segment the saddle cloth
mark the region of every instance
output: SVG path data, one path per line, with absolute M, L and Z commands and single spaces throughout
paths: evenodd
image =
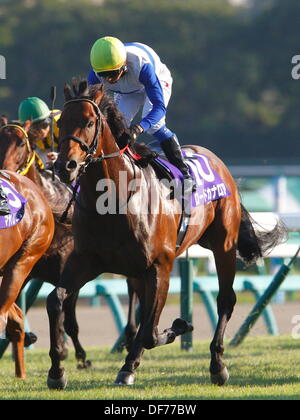
M 25 205 L 27 201 L 22 195 L 18 193 L 13 185 L 6 179 L 0 178 L 0 183 L 4 191 L 8 198 L 8 202 L 11 213 L 8 215 L 0 216 L 0 229 L 8 228 L 14 226 L 19 223 L 22 219 L 24 215 L 25 211 Z
M 184 158 L 189 167 L 190 173 L 194 180 L 197 186 L 196 191 L 192 193 L 190 197 L 182 197 L 182 214 L 177 234 L 176 250 L 178 249 L 182 243 L 186 234 L 189 224 L 192 209 L 198 206 L 229 196 L 230 192 L 218 173 L 212 169 L 208 159 L 205 155 L 198 154 L 194 154 L 183 151 Z M 160 158 L 156 158 L 156 163 L 164 167 L 172 179 L 177 180 L 179 185 L 181 185 L 183 180 L 183 176 L 179 169 L 170 163 L 170 162 L 159 157 Z
M 192 176 L 197 186 L 196 191 L 191 196 L 191 208 L 193 208 L 203 204 L 229 196 L 230 192 L 218 173 L 212 169 L 209 160 L 206 156 L 199 154 L 194 154 L 182 151 L 185 158 L 185 160 L 189 167 L 191 176 Z M 158 157 L 156 159 L 157 163 L 164 167 L 165 169 L 173 179 L 178 180 L 182 183 L 183 179 L 182 172 L 168 161 Z

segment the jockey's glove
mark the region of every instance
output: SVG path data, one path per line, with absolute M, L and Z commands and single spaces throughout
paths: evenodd
M 135 143 L 139 135 L 143 132 L 143 128 L 139 125 L 135 125 L 131 126 L 129 130 L 130 130 L 130 134 L 132 139 L 132 143 Z

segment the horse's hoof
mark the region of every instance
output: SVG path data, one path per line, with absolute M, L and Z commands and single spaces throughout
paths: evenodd
M 64 372 L 62 377 L 58 379 L 55 379 L 51 378 L 48 374 L 47 382 L 48 388 L 54 390 L 62 390 L 66 388 L 67 382 L 67 378 L 65 372 Z
M 81 370 L 83 369 L 87 369 L 91 367 L 92 366 L 92 362 L 88 360 L 84 361 L 82 360 L 78 360 L 77 369 Z
M 132 372 L 120 371 L 114 383 L 117 385 L 133 385 L 134 383 L 135 377 L 133 373 Z
M 225 366 L 222 371 L 216 374 L 211 374 L 211 380 L 212 384 L 220 386 L 222 386 L 227 382 L 228 382 L 230 376 L 226 366 Z
M 175 332 L 176 336 L 185 334 L 185 333 L 194 331 L 193 330 L 193 325 L 184 320 L 180 318 L 177 318 L 173 323 L 171 327 L 171 331 L 172 330 Z
M 38 338 L 34 333 L 30 332 L 26 332 L 25 335 L 24 343 L 24 347 L 28 347 L 36 342 Z

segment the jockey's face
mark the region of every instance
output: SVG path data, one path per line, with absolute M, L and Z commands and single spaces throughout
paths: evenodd
M 124 74 L 126 70 L 126 67 L 124 66 L 119 70 L 115 71 L 111 71 L 107 72 L 97 73 L 101 78 L 105 79 L 108 83 L 113 84 L 114 84 L 120 80 L 120 79 Z
M 47 123 L 35 123 L 37 124 L 32 124 L 32 125 L 29 132 L 31 140 L 35 140 L 42 139 L 46 138 L 49 133 L 50 129 L 50 125 Z
M 113 84 L 119 81 L 120 79 L 123 75 L 124 74 L 124 70 L 121 70 L 121 71 L 114 75 L 106 77 L 105 79 L 106 79 L 108 83 Z

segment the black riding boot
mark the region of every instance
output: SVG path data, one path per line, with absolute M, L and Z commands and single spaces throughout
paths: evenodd
M 184 188 L 185 194 L 189 194 L 196 190 L 197 187 L 194 181 L 189 172 L 189 168 L 187 164 L 184 159 L 179 142 L 176 135 L 173 136 L 165 140 L 160 143 L 161 147 L 170 163 L 177 167 L 183 175 L 184 181 Z
M 10 214 L 10 209 L 8 203 L 7 197 L 3 190 L 1 183 L 0 186 L 0 216 L 6 215 Z

